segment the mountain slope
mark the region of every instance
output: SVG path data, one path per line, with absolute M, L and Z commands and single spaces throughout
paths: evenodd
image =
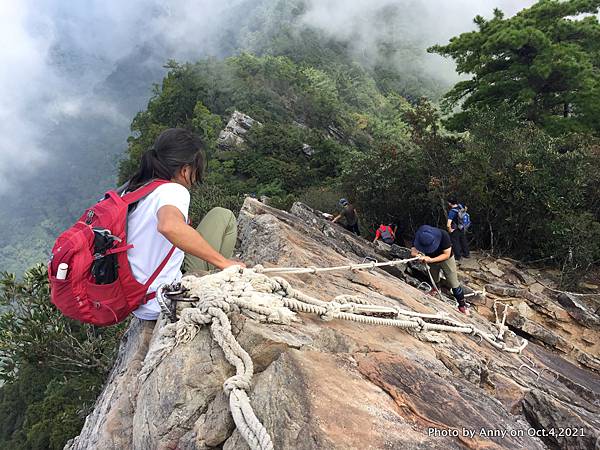
M 12 188 L 1 197 L 0 209 L 0 269 L 20 274 L 33 264 L 46 259 L 53 240 L 59 231 L 73 222 L 84 208 L 116 184 L 115 175 L 119 159 L 127 156 L 128 121 L 153 97 L 152 84 L 160 82 L 165 73 L 163 66 L 171 59 L 185 61 L 208 57 L 223 58 L 246 51 L 261 55 L 284 55 L 299 63 L 323 69 L 351 61 L 380 73 L 380 83 L 387 90 L 397 90 L 415 98 L 421 95 L 438 97 L 448 86 L 420 62 L 426 56 L 425 45 L 401 40 L 394 43 L 394 58 L 379 58 L 379 51 L 374 51 L 374 60 L 361 60 L 352 49 L 349 38 L 326 34 L 321 28 L 313 26 L 304 18 L 310 4 L 302 0 L 242 0 L 218 7 L 219 16 L 207 19 L 212 10 L 194 10 L 194 17 L 182 17 L 181 28 L 189 33 L 185 40 L 175 38 L 168 6 L 156 4 L 140 12 L 141 22 L 167 27 L 163 36 L 156 30 L 151 34 L 138 22 L 139 32 L 132 35 L 136 43 L 124 42 L 122 47 L 131 51 L 115 61 L 107 61 L 95 54 L 109 49 L 87 49 L 63 22 L 57 26 L 58 34 L 48 57 L 51 70 L 75 87 L 76 98 L 58 98 L 57 102 L 75 102 L 75 110 L 46 121 L 41 128 L 45 139 L 40 145 L 44 150 L 48 161 L 40 170 L 22 174 Z M 398 6 L 390 17 L 388 27 L 400 19 Z M 187 42 L 194 35 L 197 41 Z
M 503 352 L 461 333 L 428 332 L 420 333 L 341 320 L 324 321 L 312 314 L 299 314 L 299 321 L 286 326 L 259 322 L 253 313 L 230 313 L 234 336 L 254 360 L 254 377 L 249 391 L 252 407 L 272 438 L 275 448 L 506 448 L 592 448 L 599 436 L 598 409 L 599 372 L 578 367 L 563 356 L 531 341 L 521 355 Z M 226 449 L 248 448 L 229 415 L 228 399 L 222 392 L 223 382 L 235 372 L 212 339 L 208 327 L 200 325 L 196 336 L 164 353 L 162 334 L 173 337 L 174 327 L 162 319 L 152 332 L 152 324 L 132 323 L 111 376 L 80 436 L 66 448 L 164 448 L 203 449 L 222 446 Z M 295 205 L 292 214 L 270 208 L 247 198 L 239 218 L 240 254 L 249 263 L 288 266 L 330 266 L 361 262 L 365 255 L 384 259 L 382 250 L 324 221 L 302 205 Z M 370 271 L 350 271 L 285 276 L 293 288 L 326 302 L 339 295 L 351 295 L 381 305 L 393 305 L 422 313 L 445 312 L 448 318 L 465 322 L 495 334 L 498 330 L 477 313 L 467 320 L 451 305 L 429 296 L 380 269 Z M 542 431 L 567 427 L 581 436 L 558 436 Z M 509 332 L 504 335 L 507 346 L 518 344 L 521 340 Z M 537 378 L 530 368 L 542 374 Z

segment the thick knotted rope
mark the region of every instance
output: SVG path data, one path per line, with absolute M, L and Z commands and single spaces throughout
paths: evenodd
M 269 323 L 288 324 L 297 319 L 296 313 L 300 312 L 319 315 L 323 320 L 349 320 L 365 324 L 391 326 L 419 333 L 428 331 L 465 333 L 480 337 L 498 349 L 519 354 L 528 343 L 524 340 L 519 347 L 507 347 L 505 343 L 497 341 L 493 335 L 477 329 L 472 325 L 459 322 L 441 314 L 427 314 L 410 311 L 394 306 L 373 305 L 357 296 L 341 295 L 328 302 L 317 299 L 294 289 L 286 279 L 264 275 L 270 269 L 243 269 L 232 267 L 220 272 L 202 277 L 187 276 L 180 281 L 189 298 L 193 299 L 192 307 L 181 310 L 179 322 L 169 324 L 162 328 L 158 341 L 148 352 L 140 374 L 140 379 L 145 380 L 168 353 L 179 344 L 191 341 L 197 334 L 201 327 L 209 325 L 212 336 L 221 348 L 228 362 L 236 368 L 236 374 L 224 381 L 223 388 L 229 396 L 231 413 L 238 430 L 252 450 L 271 450 L 273 446 L 269 434 L 253 412 L 248 395 L 252 383 L 253 363 L 247 352 L 239 345 L 232 332 L 228 312 L 240 311 L 250 316 Z M 162 286 L 157 292 L 157 300 L 168 310 L 164 293 L 170 286 Z M 298 272 L 294 269 L 283 269 L 283 273 L 314 273 L 313 268 L 308 272 Z M 336 271 L 354 267 L 340 266 Z M 370 268 L 375 263 L 370 263 L 361 268 Z M 390 318 L 378 317 L 373 315 L 384 315 Z

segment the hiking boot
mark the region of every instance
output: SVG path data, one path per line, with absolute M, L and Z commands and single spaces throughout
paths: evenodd
M 439 295 L 439 290 L 432 288 L 426 293 L 431 296 L 436 297 Z
M 458 309 L 460 312 L 468 316 L 470 316 L 470 312 L 468 308 L 465 306 L 459 306 Z

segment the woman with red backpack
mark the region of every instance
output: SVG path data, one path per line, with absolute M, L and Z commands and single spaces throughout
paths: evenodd
M 154 179 L 162 179 L 172 181 L 158 187 L 150 194 L 141 200 L 128 216 L 128 242 L 135 246 L 128 251 L 128 258 L 134 277 L 141 283 L 145 282 L 171 249 L 176 247 L 166 265 L 150 286 L 149 292 L 154 292 L 159 285 L 176 281 L 181 277 L 182 272 L 204 272 L 215 268 L 222 269 L 234 265 L 244 265 L 231 259 L 237 237 L 237 222 L 232 212 L 223 208 L 213 208 L 195 229 L 188 224 L 188 212 L 190 201 L 189 189 L 202 181 L 205 161 L 202 141 L 198 136 L 185 129 L 176 128 L 163 131 L 152 148 L 143 154 L 139 169 L 129 180 L 125 192 L 133 191 Z M 160 308 L 154 299 L 136 309 L 133 313 L 136 317 L 147 320 L 158 319 Z
M 76 223 L 59 236 L 53 248 L 48 267 L 52 302 L 68 317 L 99 326 L 115 324 L 127 318 L 130 313 L 143 320 L 157 320 L 161 310 L 155 298 L 157 288 L 161 285 L 177 282 L 184 272 L 205 272 L 215 268 L 224 269 L 233 265 L 245 266 L 231 259 L 237 237 L 236 219 L 231 211 L 221 208 L 211 209 L 195 229 L 187 223 L 191 188 L 202 181 L 205 162 L 202 140 L 186 129 L 174 128 L 162 131 L 152 147 L 143 154 L 137 171 L 122 188 L 107 192 L 102 200 L 88 208 Z

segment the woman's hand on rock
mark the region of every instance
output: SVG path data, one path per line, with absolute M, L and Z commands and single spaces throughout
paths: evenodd
M 221 268 L 221 269 L 225 269 L 232 266 L 239 266 L 243 268 L 246 268 L 246 266 L 243 262 L 234 260 L 226 260 L 225 264 Z

